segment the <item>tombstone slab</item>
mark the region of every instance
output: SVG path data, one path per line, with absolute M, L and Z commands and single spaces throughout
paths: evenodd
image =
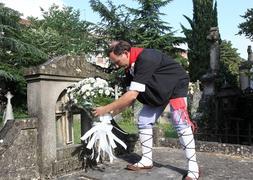
M 56 139 L 56 117 L 55 113 L 56 109 L 56 103 L 58 98 L 65 89 L 74 83 L 88 77 L 100 77 L 104 79 L 108 79 L 108 74 L 100 70 L 93 65 L 87 62 L 84 57 L 76 56 L 61 56 L 49 60 L 43 64 L 35 67 L 30 68 L 25 71 L 25 75 L 27 82 L 27 96 L 28 112 L 31 117 L 38 117 L 38 162 L 40 169 L 40 173 L 45 176 L 49 177 L 52 172 L 52 163 L 56 161 L 57 144 Z

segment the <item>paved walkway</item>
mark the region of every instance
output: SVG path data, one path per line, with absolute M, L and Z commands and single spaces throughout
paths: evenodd
M 126 170 L 125 168 L 128 163 L 139 158 L 139 151 L 138 154 L 130 154 L 118 159 L 113 162 L 113 164 L 107 163 L 100 165 L 94 170 L 89 169 L 88 172 L 83 171 L 77 172 L 63 176 L 57 178 L 57 180 L 87 180 L 91 179 L 108 180 L 181 180 L 182 176 L 185 172 L 186 164 L 185 165 L 184 155 L 182 150 L 162 147 L 154 148 L 154 153 L 153 158 L 155 162 L 153 170 L 145 170 L 138 172 L 134 172 Z M 203 176 L 199 179 L 204 180 L 253 180 L 253 158 L 243 158 L 235 156 L 230 156 L 221 154 L 211 153 L 197 152 L 197 156 L 200 167 L 203 172 Z

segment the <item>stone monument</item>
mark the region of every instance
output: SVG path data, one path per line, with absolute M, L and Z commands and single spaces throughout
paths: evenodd
M 12 108 L 11 99 L 13 96 L 10 92 L 9 90 L 5 96 L 7 99 L 7 103 L 6 108 L 4 112 L 3 119 L 4 121 L 4 125 L 7 121 L 8 120 L 14 120 L 13 110 Z
M 57 135 L 62 134 L 57 131 L 57 120 L 62 121 L 61 125 L 67 124 L 69 112 L 64 107 L 64 96 L 67 87 L 71 86 L 74 83 L 88 77 L 100 77 L 106 80 L 109 75 L 86 61 L 84 57 L 76 56 L 77 57 L 67 56 L 61 56 L 49 60 L 43 64 L 26 70 L 27 90 L 27 94 L 28 114 L 32 117 L 37 117 L 38 121 L 38 162 L 40 174 L 46 178 L 51 176 L 53 169 L 53 165 L 57 160 Z M 85 125 L 87 129 L 90 124 L 88 119 L 82 119 L 81 125 Z M 71 131 L 66 135 L 71 136 Z M 64 128 L 68 130 L 68 127 Z
M 242 91 L 247 92 L 252 92 L 253 86 L 252 76 L 253 72 L 251 71 L 253 71 L 252 67 L 253 63 L 253 55 L 251 46 L 248 46 L 247 50 L 248 54 L 248 60 L 241 63 L 241 66 L 239 67 L 240 73 L 239 80 L 240 78 L 240 87 Z
M 218 121 L 217 120 L 217 113 L 216 109 L 217 103 L 215 99 L 217 93 L 215 81 L 218 76 L 219 66 L 219 44 L 220 38 L 219 31 L 217 27 L 212 27 L 209 32 L 209 36 L 208 34 L 207 39 L 211 43 L 210 48 L 210 68 L 205 75 L 202 76 L 201 80 L 202 90 L 203 88 L 201 99 L 199 103 L 198 111 L 199 109 L 198 117 L 199 121 L 196 123 L 198 123 L 199 131 L 203 133 L 203 134 L 208 133 L 203 131 L 206 131 L 207 127 L 214 127 L 214 122 Z
M 219 44 L 220 36 L 219 31 L 217 27 L 212 27 L 208 36 L 207 35 L 207 39 L 211 42 L 210 51 L 210 71 L 208 72 L 202 77 L 201 82 L 203 86 L 203 95 L 210 96 L 214 95 L 215 93 L 215 78 L 217 77 L 219 68 Z

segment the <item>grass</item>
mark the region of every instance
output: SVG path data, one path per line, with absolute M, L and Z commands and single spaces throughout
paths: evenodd
M 131 108 L 129 108 L 122 112 L 121 117 L 122 117 L 121 120 L 117 121 L 117 124 L 126 132 L 130 134 L 137 134 L 138 132 L 138 128 L 136 123 L 134 120 L 133 113 Z M 165 138 L 168 137 L 172 138 L 176 138 L 178 137 L 176 132 L 172 125 L 169 123 L 162 123 L 157 124 L 158 128 L 162 129 L 163 133 L 164 131 Z M 81 131 L 81 129 L 80 118 L 76 117 L 73 122 L 74 136 L 74 144 L 81 144 L 81 142 L 80 137 L 82 136 Z
M 14 118 L 17 119 L 28 118 L 29 116 L 28 117 L 28 112 L 26 110 L 19 108 L 15 109 L 14 110 L 13 115 L 14 113 Z
M 134 134 L 138 133 L 138 128 L 136 122 L 134 122 L 134 118 L 132 109 L 131 108 L 127 108 L 127 109 L 123 111 L 121 115 L 122 117 L 122 119 L 118 121 L 117 122 L 118 125 L 125 131 L 130 134 Z
M 135 122 L 127 120 L 123 119 L 125 120 L 121 120 L 116 123 L 126 132 L 130 134 L 134 134 L 138 133 L 138 128 Z
M 166 137 L 169 138 L 176 138 L 178 137 L 176 132 L 172 125 L 169 123 L 162 123 L 157 124 L 158 128 L 162 129 L 164 133 L 165 137 L 166 139 Z
M 81 124 L 80 119 L 74 119 L 73 124 L 74 138 L 74 144 L 81 144 L 81 140 L 80 139 L 82 135 L 81 134 Z
M 117 122 L 118 125 L 125 131 L 130 134 L 134 134 L 138 133 L 138 128 L 135 122 L 134 122 L 131 108 L 128 109 L 127 109 L 123 112 L 122 113 L 122 119 L 118 121 Z M 81 128 L 80 119 L 81 118 L 75 117 L 73 122 L 74 138 L 74 144 L 81 144 L 81 142 L 80 137 L 82 136 L 81 132 Z

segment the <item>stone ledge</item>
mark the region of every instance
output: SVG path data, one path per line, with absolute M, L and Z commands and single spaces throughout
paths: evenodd
M 8 120 L 5 125 L 4 125 L 0 131 L 0 138 L 2 141 L 2 143 L 0 145 L 0 155 L 4 153 L 13 143 L 14 141 L 18 136 L 21 131 L 22 130 L 29 129 L 33 129 L 37 128 L 37 119 L 35 118 L 29 118 L 25 119 L 13 120 Z
M 74 156 L 77 156 L 78 157 L 83 145 L 81 144 L 75 144 L 71 145 L 63 147 L 57 148 L 57 161 L 58 161 L 70 158 Z
M 73 157 L 71 158 L 65 159 L 58 161 L 54 162 L 52 165 L 53 172 L 53 176 L 57 176 L 66 174 L 70 172 L 81 170 L 83 169 L 82 161 L 80 161 L 78 157 Z

